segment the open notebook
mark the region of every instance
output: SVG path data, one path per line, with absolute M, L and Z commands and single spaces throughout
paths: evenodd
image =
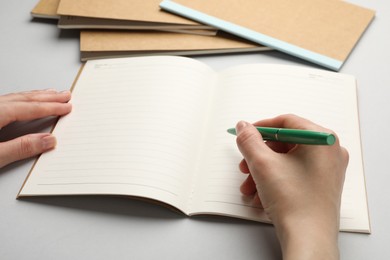
M 350 161 L 347 171 L 341 211 L 341 230 L 356 232 L 370 232 L 360 140 L 355 77 L 331 72 L 300 67 L 266 64 L 241 65 L 217 73 L 203 63 L 190 58 L 154 56 L 148 57 L 113 59 L 88 61 L 82 69 L 74 86 L 72 99 L 73 111 L 60 119 L 53 131 L 58 143 L 56 149 L 40 156 L 34 165 L 20 192 L 17 197 L 63 195 L 115 195 L 132 196 L 151 199 L 173 206 L 187 215 L 204 214 L 214 214 L 241 218 L 263 222 L 270 222 L 261 208 L 239 192 L 239 188 L 245 177 L 237 168 L 242 157 L 236 146 L 235 138 L 225 131 L 241 119 L 251 122 L 285 113 L 295 113 L 335 130 L 350 153 Z

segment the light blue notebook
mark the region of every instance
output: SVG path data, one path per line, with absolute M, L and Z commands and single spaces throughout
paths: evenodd
M 242 1 L 232 0 L 165 0 L 159 5 L 162 9 L 211 26 L 241 37 L 317 64 L 333 70 L 338 71 L 367 27 L 374 16 L 374 11 L 338 0 L 246 0 Z

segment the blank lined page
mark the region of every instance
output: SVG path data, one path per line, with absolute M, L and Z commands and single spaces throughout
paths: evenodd
M 238 165 L 242 158 L 236 145 L 235 136 L 228 134 L 226 130 L 234 126 L 240 120 L 252 122 L 286 113 L 294 113 L 333 130 L 339 135 L 342 145 L 347 148 L 350 154 L 350 159 L 347 171 L 341 209 L 341 229 L 365 232 L 369 232 L 369 225 L 360 140 L 356 93 L 355 79 L 351 76 L 316 70 L 273 65 L 247 65 L 221 72 L 220 77 L 218 95 L 214 104 L 214 110 L 209 120 L 211 122 L 208 142 L 209 146 L 204 156 L 206 163 L 202 171 L 202 176 L 195 197 L 199 199 L 194 205 L 194 212 L 226 214 L 251 219 L 268 221 L 259 205 L 251 205 L 251 200 L 240 193 L 239 188 L 246 176 L 239 171 Z
M 189 182 L 194 167 L 200 135 L 198 127 L 202 125 L 204 115 L 208 102 L 212 72 L 208 67 L 194 60 L 162 57 L 139 58 L 93 61 L 87 63 L 74 89 L 72 99 L 73 111 L 60 120 L 54 131 L 58 143 L 55 150 L 41 156 L 34 168 L 20 195 L 87 194 L 108 194 L 142 196 L 165 202 L 182 209 L 190 186 Z

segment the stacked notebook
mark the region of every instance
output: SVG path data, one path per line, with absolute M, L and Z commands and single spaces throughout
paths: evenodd
M 235 0 L 226 0 L 222 1 L 216 0 L 164 0 L 160 5 L 163 9 L 182 16 L 214 27 L 252 41 L 298 57 L 325 67 L 338 71 L 341 67 L 373 18 L 375 13 L 374 11 L 342 1 L 336 0 L 246 0 L 245 4 Z
M 151 0 L 147 1 L 139 0 L 117 0 L 113 1 L 97 0 L 40 0 L 31 13 L 33 17 L 58 19 L 58 27 L 62 29 L 74 29 L 81 30 L 80 37 L 80 55 L 82 61 L 99 58 L 165 54 L 174 55 L 196 55 L 251 52 L 270 50 L 270 48 L 230 34 L 217 31 L 214 27 L 198 23 L 188 19 L 177 16 L 161 10 L 159 6 L 160 0 Z
M 210 0 L 206 1 L 200 0 L 122 0 L 106 1 L 102 0 L 41 0 L 31 13 L 34 17 L 59 19 L 58 27 L 64 29 L 81 29 L 81 60 L 97 58 L 154 54 L 163 54 L 186 55 L 259 51 L 275 49 L 337 71 L 340 69 L 372 20 L 376 12 L 372 10 L 339 0 L 247 0 L 244 4 L 235 0 Z

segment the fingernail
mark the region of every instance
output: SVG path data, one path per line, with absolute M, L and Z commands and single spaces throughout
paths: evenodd
M 64 90 L 64 91 L 59 92 L 62 94 L 68 94 L 72 93 L 68 90 Z
M 53 88 L 47 88 L 49 89 L 44 89 L 44 91 L 51 92 L 57 92 L 57 90 Z
M 49 134 L 47 135 L 46 135 L 41 138 L 42 146 L 44 150 L 49 150 L 55 147 L 56 145 L 56 139 L 53 135 Z
M 236 133 L 237 135 L 241 133 L 239 132 L 243 132 L 242 131 L 248 124 L 247 122 L 243 121 L 239 121 L 236 126 Z

